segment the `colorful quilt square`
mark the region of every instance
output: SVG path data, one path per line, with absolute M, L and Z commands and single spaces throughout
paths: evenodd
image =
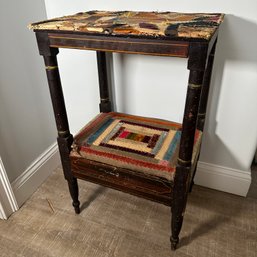
M 150 118 L 146 118 L 118 113 L 102 113 L 94 120 L 82 129 L 80 133 L 75 138 L 71 154 L 99 162 L 107 163 L 107 164 L 140 172 L 148 173 L 150 175 L 158 176 L 169 180 L 173 179 L 175 169 L 178 155 L 179 144 L 181 135 L 181 125 L 176 123 Z M 200 137 L 200 133 L 196 133 L 196 142 L 198 142 Z

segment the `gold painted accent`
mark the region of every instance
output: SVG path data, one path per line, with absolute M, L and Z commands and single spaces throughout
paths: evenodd
M 45 66 L 46 70 L 51 70 L 58 69 L 58 66 L 46 66 L 46 68 Z
M 155 42 L 150 43 L 150 42 L 132 42 L 120 40 L 111 40 L 103 39 L 105 40 L 99 39 L 84 38 L 74 37 L 69 37 L 55 36 L 51 36 L 50 34 L 49 38 L 57 39 L 76 40 L 89 41 L 106 42 L 117 43 L 133 44 L 152 45 L 159 45 L 172 46 L 176 46 L 187 47 L 190 45 L 188 44 L 173 43 L 167 44 Z
M 62 136 L 65 135 L 69 135 L 69 130 L 65 130 L 67 131 L 58 131 L 58 135 Z
M 179 158 L 178 157 L 178 161 L 185 164 L 190 164 L 192 162 L 190 161 L 185 161 Z
M 184 58 L 188 57 L 188 53 L 184 54 L 165 54 L 156 53 L 146 52 L 139 52 L 141 51 L 135 52 L 129 51 L 115 50 L 115 49 L 113 50 L 101 48 L 97 48 L 83 47 L 70 46 L 54 45 L 50 44 L 51 47 L 62 48 L 67 48 L 71 49 L 71 48 L 75 49 L 88 50 L 100 51 L 111 52 L 121 53 L 136 54 L 148 55 L 157 56 L 165 56 L 180 57 L 184 57 Z
M 196 89 L 201 88 L 202 85 L 200 84 L 196 84 L 190 83 L 189 82 L 188 87 L 192 89 Z
M 205 116 L 207 114 L 205 113 L 198 113 L 198 116 Z
M 108 101 L 110 99 L 108 98 L 100 98 L 101 101 Z

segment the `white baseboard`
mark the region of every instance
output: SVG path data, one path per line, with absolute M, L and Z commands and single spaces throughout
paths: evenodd
M 0 203 L 0 219 L 7 219 L 7 215 L 6 215 L 2 205 Z
M 199 162 L 197 168 L 195 179 L 195 184 L 214 189 L 242 196 L 246 196 L 250 186 L 251 182 L 251 171 L 245 171 L 233 169 L 226 167 L 211 164 L 202 162 Z
M 59 151 L 58 150 L 57 143 L 54 143 L 31 164 L 12 184 L 13 191 L 16 198 L 17 204 L 18 202 L 19 207 L 30 197 L 45 180 L 52 172 L 53 170 L 57 168 L 60 163 Z
M 13 212 L 17 211 L 19 207 L 18 206 L 10 183 L 8 177 L 3 163 L 1 157 L 0 160 L 0 219 L 7 219 Z

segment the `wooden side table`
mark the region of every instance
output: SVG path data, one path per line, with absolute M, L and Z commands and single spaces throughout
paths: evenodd
M 36 33 L 40 55 L 44 57 L 45 65 L 58 133 L 58 142 L 65 179 L 67 179 L 76 214 L 80 213 L 77 178 L 83 179 L 165 204 L 172 207 L 171 238 L 172 247 L 175 249 L 179 241 L 179 234 L 182 225 L 188 192 L 192 186 L 200 149 L 212 69 L 219 26 L 223 19 L 223 14 L 174 13 L 170 12 L 114 12 L 92 11 L 31 24 L 30 26 Z M 147 118 L 114 112 L 108 82 L 106 52 L 111 52 L 188 58 L 188 68 L 190 72 L 184 113 L 183 124 L 151 118 Z M 74 138 L 70 133 L 56 57 L 59 48 L 67 48 L 91 50 L 96 50 L 99 76 L 100 102 L 100 114 L 83 128 Z

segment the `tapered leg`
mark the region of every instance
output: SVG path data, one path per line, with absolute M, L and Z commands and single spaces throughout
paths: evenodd
M 72 205 L 73 205 L 76 214 L 80 214 L 80 203 L 78 199 L 79 195 L 79 193 L 77 179 L 72 176 L 71 167 L 69 157 L 71 142 L 72 144 L 73 139 L 72 135 L 69 136 L 64 138 L 62 137 L 58 137 L 57 139 L 60 153 L 63 170 L 64 176 L 68 183 L 69 189 L 70 194 L 73 201 Z
M 172 205 L 172 216 L 171 225 L 172 235 L 170 239 L 172 249 L 174 250 L 176 249 L 179 242 L 179 233 L 180 233 L 183 221 L 187 197 L 188 185 L 189 168 L 178 166 L 175 173 L 179 173 L 179 176 L 175 176 L 174 183 Z
M 216 44 L 217 40 L 216 40 L 209 55 L 206 69 L 204 73 L 203 85 L 201 94 L 200 103 L 199 109 L 198 112 L 197 129 L 203 131 L 204 127 L 207 106 L 209 93 L 211 78 L 213 66 L 214 59 L 216 47 Z
M 198 130 L 203 131 L 205 122 L 206 112 L 208 99 L 212 72 L 214 59 L 217 39 L 213 46 L 210 54 L 208 58 L 208 61 L 206 69 L 204 73 L 204 76 L 202 90 L 201 94 L 199 110 L 198 111 L 197 128 Z M 191 192 L 194 184 L 194 178 L 196 173 L 197 165 L 197 164 L 196 164 L 193 170 L 192 175 L 189 192 Z M 199 155 L 198 158 L 199 160 Z M 198 159 L 197 162 L 198 163 Z
M 75 213 L 78 214 L 80 213 L 80 202 L 78 201 L 78 197 L 79 195 L 77 179 L 76 178 L 72 178 L 67 180 L 69 188 L 70 194 L 73 200 L 73 203 L 72 203 L 75 210 Z
M 38 46 L 40 54 L 44 57 L 45 66 L 48 82 L 52 103 L 54 112 L 58 136 L 57 140 L 64 174 L 65 178 L 68 182 L 70 194 L 72 198 L 74 208 L 76 213 L 80 212 L 79 206 L 78 195 L 78 188 L 77 179 L 73 177 L 70 164 L 69 155 L 73 138 L 69 130 L 68 120 L 65 105 L 62 89 L 57 60 L 56 56 L 58 53 L 58 48 L 50 48 L 49 43 L 48 34 L 44 32 L 36 32 Z
M 170 237 L 172 249 L 176 249 L 179 242 L 179 234 L 182 226 L 189 188 L 190 172 L 192 168 L 192 157 L 197 120 L 197 117 L 203 80 L 207 50 L 205 46 L 196 44 L 190 48 L 190 55 L 188 65 L 190 72 L 185 106 L 180 145 L 179 155 L 176 170 L 174 181 L 172 203 L 172 216 L 171 227 L 172 233 L 171 238 Z M 200 52 L 200 55 L 196 54 Z

